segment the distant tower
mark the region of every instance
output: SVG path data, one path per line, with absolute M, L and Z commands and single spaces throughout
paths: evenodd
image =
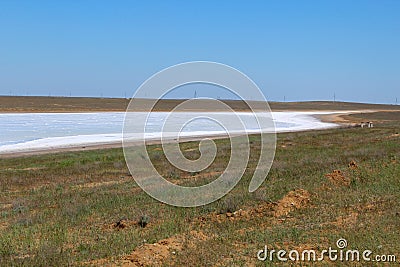
M 197 98 L 197 91 L 195 90 L 194 94 L 194 98 Z
M 334 92 L 334 97 L 333 101 L 335 104 L 336 100 L 336 94 Z

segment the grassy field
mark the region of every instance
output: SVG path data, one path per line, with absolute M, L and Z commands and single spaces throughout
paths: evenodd
M 280 264 L 276 259 L 272 262 L 257 262 L 257 251 L 267 246 L 276 249 L 314 249 L 319 251 L 334 246 L 339 238 L 345 238 L 350 249 L 371 249 L 375 254 L 396 255 L 400 261 L 400 121 L 394 118 L 377 125 L 372 129 L 351 128 L 297 133 L 279 134 L 276 157 L 270 173 L 261 188 L 253 193 L 247 193 L 248 185 L 257 162 L 260 141 L 258 136 L 251 136 L 251 157 L 246 173 L 235 189 L 222 199 L 206 206 L 195 208 L 176 208 L 155 201 L 138 187 L 128 172 L 121 149 L 113 149 L 53 154 L 0 160 L 0 266 L 20 265 L 29 266 L 97 265 L 168 266 L 264 266 Z M 159 145 L 148 146 L 151 158 L 160 173 L 172 182 L 183 185 L 203 184 L 215 179 L 224 169 L 229 158 L 229 139 L 217 140 L 218 155 L 214 163 L 207 169 L 199 173 L 187 173 L 177 170 L 166 161 Z M 195 158 L 199 156 L 196 142 L 180 144 L 186 157 Z M 327 259 L 321 265 L 337 265 Z M 340 264 L 354 266 L 353 262 Z
M 119 98 L 96 98 L 74 97 L 42 97 L 28 96 L 24 97 L 20 96 L 0 96 L 0 112 L 89 112 L 112 111 L 118 111 L 125 112 L 130 100 L 131 99 Z M 319 101 L 311 101 L 307 102 L 269 102 L 271 109 L 276 111 L 285 110 L 295 110 L 299 111 L 320 110 L 400 110 L 400 105 L 391 105 L 369 104 L 345 102 Z M 163 99 L 156 104 L 154 111 L 167 111 L 172 109 L 184 101 L 184 99 Z M 244 101 L 226 100 L 221 100 L 235 110 L 249 110 L 247 105 Z M 199 110 L 207 110 L 206 105 L 204 100 L 198 99 Z M 256 108 L 264 109 L 264 104 L 261 102 L 252 102 Z M 142 99 L 137 103 L 148 103 L 149 100 Z M 139 110 L 141 110 L 140 104 L 138 107 L 134 106 Z

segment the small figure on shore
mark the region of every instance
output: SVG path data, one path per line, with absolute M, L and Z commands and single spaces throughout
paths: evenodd
M 373 122 L 361 122 L 360 126 L 362 127 L 360 128 L 368 127 L 369 128 L 373 128 L 374 127 Z

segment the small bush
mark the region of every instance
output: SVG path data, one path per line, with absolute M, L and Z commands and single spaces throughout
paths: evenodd
M 223 200 L 222 200 L 219 213 L 222 214 L 229 213 L 233 213 L 239 209 L 239 199 L 230 197 L 232 198 L 227 198 Z

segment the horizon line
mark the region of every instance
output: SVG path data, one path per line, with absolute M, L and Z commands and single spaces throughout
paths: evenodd
M 317 102 L 321 102 L 344 103 L 351 103 L 366 104 L 387 105 L 391 105 L 395 106 L 399 104 L 396 97 L 396 103 L 367 102 L 361 102 L 349 100 L 326 100 L 321 99 L 317 100 L 288 100 L 284 101 L 272 100 L 268 100 L 265 102 L 278 103 L 294 103 Z M 49 95 L 8 95 L 0 94 L 0 97 L 32 97 L 55 98 L 79 98 L 102 99 L 122 99 L 129 100 L 133 97 L 124 97 L 102 96 L 67 96 L 53 95 L 55 96 Z M 218 98 L 210 98 L 223 101 L 240 101 L 261 102 L 265 101 L 259 100 L 250 100 L 240 99 Z M 208 98 L 197 97 L 199 98 L 163 98 L 159 100 L 183 100 L 194 99 L 205 100 Z M 136 98 L 139 99 L 146 99 L 153 100 L 155 99 L 146 97 L 144 98 Z

